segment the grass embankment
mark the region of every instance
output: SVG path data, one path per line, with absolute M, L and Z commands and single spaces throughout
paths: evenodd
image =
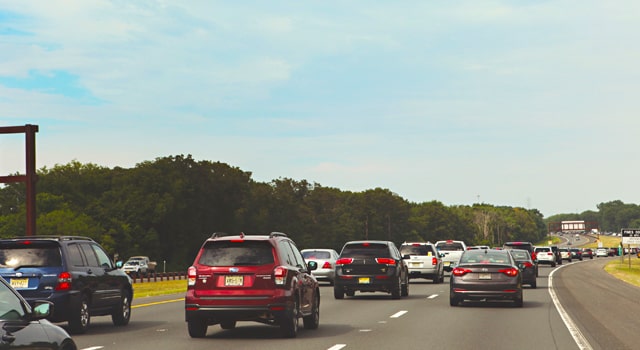
M 560 237 L 556 236 L 552 236 L 548 235 L 542 240 L 534 244 L 536 246 L 543 246 L 556 245 L 561 243 L 562 241 Z
M 187 280 L 184 279 L 180 280 L 173 280 L 154 282 L 141 282 L 133 284 L 134 292 L 134 299 L 137 298 L 153 296 L 170 294 L 179 293 L 186 293 L 187 287 Z
M 605 269 L 608 273 L 617 278 L 633 285 L 640 287 L 640 259 L 635 256 L 637 255 L 632 254 L 630 260 L 628 255 L 624 256 L 624 260 L 622 261 L 621 257 L 617 257 L 616 259 L 610 262 L 605 265 Z

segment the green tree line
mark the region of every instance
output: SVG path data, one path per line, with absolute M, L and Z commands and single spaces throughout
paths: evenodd
M 36 205 L 36 230 L 38 235 L 86 235 L 99 242 L 112 254 L 124 259 L 132 255 L 148 255 L 162 266 L 164 260 L 168 271 L 184 270 L 190 265 L 203 241 L 215 232 L 261 234 L 277 231 L 287 233 L 302 248 L 333 248 L 339 251 L 346 241 L 361 239 L 391 240 L 398 244 L 407 241 L 463 240 L 468 244 L 501 245 L 504 241 L 520 240 L 537 242 L 547 235 L 547 225 L 541 213 L 535 209 L 477 204 L 470 206 L 446 206 L 437 200 L 421 203 L 410 202 L 387 189 L 378 188 L 357 192 L 345 191 L 302 180 L 279 178 L 266 183 L 254 181 L 251 173 L 221 162 L 197 161 L 190 156 L 178 155 L 142 162 L 131 168 L 108 168 L 93 164 L 83 164 L 76 161 L 38 170 Z M 0 188 L 0 238 L 26 235 L 25 184 L 12 183 Z M 605 216 L 612 221 L 623 219 L 613 213 Z

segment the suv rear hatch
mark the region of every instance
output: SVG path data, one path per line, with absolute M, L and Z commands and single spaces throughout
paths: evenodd
M 396 264 L 396 261 L 391 257 L 389 248 L 386 244 L 370 243 L 357 243 L 346 245 L 341 252 L 339 260 L 344 259 L 352 259 L 350 263 L 337 267 L 342 269 L 343 275 L 393 275 L 394 273 L 390 266 Z
M 57 242 L 53 241 L 34 241 L 25 239 L 0 242 L 0 275 L 16 289 L 24 297 L 30 299 L 47 299 L 58 288 L 60 275 L 63 271 L 61 251 Z

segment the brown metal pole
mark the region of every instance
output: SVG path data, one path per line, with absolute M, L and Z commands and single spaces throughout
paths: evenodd
M 35 134 L 38 130 L 38 125 L 25 125 L 26 143 L 26 217 L 27 215 L 26 232 L 27 237 L 36 235 L 36 180 L 37 182 L 36 165 L 35 138 Z

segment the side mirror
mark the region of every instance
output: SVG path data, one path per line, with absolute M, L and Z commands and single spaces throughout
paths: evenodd
M 123 262 L 121 260 L 116 262 L 116 266 L 117 268 L 121 268 L 123 266 Z
M 307 267 L 309 271 L 312 271 L 317 270 L 318 266 L 318 263 L 315 261 L 310 261 L 307 263 Z
M 446 257 L 445 256 L 445 254 L 444 253 L 440 253 L 438 254 L 440 258 Z
M 403 259 L 410 259 L 411 257 L 411 255 L 409 254 L 405 254 L 407 255 L 403 255 L 402 258 Z
M 45 318 L 49 316 L 53 311 L 53 303 L 47 301 L 37 300 L 39 301 L 35 301 L 33 308 L 33 312 L 32 316 L 34 320 L 44 319 Z

